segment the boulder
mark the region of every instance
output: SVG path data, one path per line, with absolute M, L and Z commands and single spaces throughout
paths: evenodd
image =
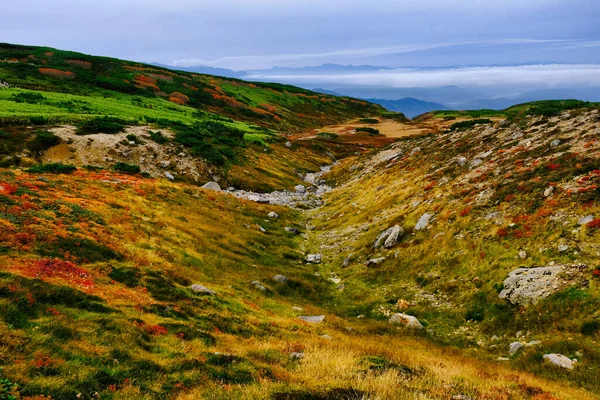
M 212 181 L 203 185 L 202 188 L 207 189 L 218 191 L 221 191 L 221 187 L 220 186 L 217 182 Z
M 593 215 L 589 215 L 584 217 L 583 217 L 578 220 L 578 225 L 585 225 L 589 223 L 594 220 L 594 216 Z
M 383 247 L 387 249 L 391 248 L 398 244 L 399 240 L 402 236 L 404 233 L 403 229 L 398 225 L 395 225 L 395 226 L 391 228 L 391 231 L 384 243 Z
M 251 285 L 258 290 L 263 291 L 261 292 L 266 292 L 267 290 L 260 282 L 255 280 L 255 281 L 250 282 Z
M 518 255 L 520 259 L 525 259 L 527 258 L 527 254 L 524 250 L 520 250 L 522 251 L 519 251 Z
M 280 283 L 287 283 L 288 280 L 286 276 L 282 275 L 274 275 L 272 279 L 277 282 Z
M 309 263 L 317 264 L 321 263 L 322 259 L 322 258 L 321 254 L 308 254 L 306 258 L 306 261 Z
M 343 268 L 347 268 L 351 263 L 353 259 L 353 254 L 349 254 L 344 260 L 342 266 Z
M 292 147 L 292 143 L 288 141 L 285 143 L 285 145 L 287 148 L 291 148 Z
M 504 283 L 504 287 L 498 296 L 502 299 L 506 299 L 516 305 L 524 305 L 533 304 L 541 299 L 545 298 L 571 284 L 577 283 L 582 285 L 587 282 L 582 278 L 581 273 L 586 267 L 583 265 L 551 265 L 543 267 L 519 268 L 510 272 Z
M 300 230 L 294 227 L 285 227 L 284 230 L 289 233 L 296 234 L 296 235 L 300 234 Z
M 401 313 L 394 313 L 390 318 L 388 323 L 393 324 L 402 325 L 408 328 L 415 329 L 422 329 L 423 327 L 416 317 L 407 314 Z
M 549 186 L 551 187 L 546 188 L 544 192 L 544 196 L 547 197 L 549 197 L 553 195 L 555 189 L 554 186 Z
M 468 161 L 466 157 L 461 156 L 457 158 L 457 163 L 460 167 L 464 167 L 467 163 Z
M 366 266 L 369 267 L 371 267 L 379 264 L 386 260 L 386 257 L 381 257 L 377 258 L 371 259 L 366 262 Z
M 304 353 L 302 352 L 292 352 L 291 354 L 290 352 L 289 358 L 292 360 L 299 360 L 303 358 L 304 357 Z
M 176 179 L 175 178 L 170 172 L 165 172 L 164 175 L 167 179 L 172 180 Z
M 550 143 L 551 148 L 552 147 L 556 147 L 560 145 L 561 143 L 562 142 L 558 139 L 554 140 Z
M 516 354 L 520 349 L 524 347 L 522 343 L 520 342 L 514 342 L 509 345 L 509 354 L 512 355 Z
M 391 233 L 393 228 L 389 228 L 380 234 L 375 241 L 372 247 L 374 249 L 375 249 L 381 246 L 382 243 L 388 238 Z
M 326 315 L 321 315 L 317 316 L 298 316 L 298 318 L 306 322 L 311 323 L 319 324 L 320 323 L 324 320 L 325 316 Z
M 270 218 L 275 219 L 279 217 L 279 215 L 275 212 L 273 211 L 268 214 L 269 219 Z
M 424 213 L 419 219 L 414 229 L 418 231 L 418 230 L 422 230 L 426 228 L 429 224 L 430 219 L 433 215 L 428 213 Z
M 194 284 L 190 286 L 190 289 L 196 293 L 204 294 L 212 296 L 216 295 L 216 293 L 212 290 L 200 284 Z
M 569 369 L 573 369 L 574 365 L 573 360 L 572 360 L 565 356 L 561 354 L 557 354 L 554 353 L 550 354 L 546 354 L 543 356 L 543 360 L 554 365 L 564 368 Z
M 296 193 L 302 194 L 306 193 L 306 187 L 302 185 L 296 185 L 295 188 L 294 187 Z

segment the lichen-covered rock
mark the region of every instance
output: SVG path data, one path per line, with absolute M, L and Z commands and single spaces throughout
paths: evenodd
M 272 279 L 277 282 L 280 283 L 287 283 L 288 281 L 287 277 L 283 275 L 274 275 Z
M 325 316 L 326 315 L 321 315 L 317 316 L 298 316 L 298 318 L 306 322 L 311 323 L 319 324 L 320 323 L 324 320 Z
M 430 220 L 433 215 L 428 213 L 424 213 L 419 219 L 414 229 L 418 231 L 418 230 L 422 230 L 426 228 L 429 224 Z
M 203 185 L 202 188 L 207 189 L 218 191 L 221 191 L 221 187 L 220 186 L 218 183 L 213 181 L 214 182 L 209 182 Z
M 389 322 L 391 324 L 395 324 L 402 325 L 408 328 L 415 329 L 422 329 L 423 327 L 416 317 L 407 314 L 401 313 L 395 313 L 390 317 Z
M 551 364 L 564 368 L 569 369 L 573 369 L 574 367 L 574 361 L 565 356 L 561 354 L 557 354 L 553 353 L 551 354 L 546 354 L 543 356 L 543 360 Z
M 192 284 L 194 285 L 190 286 L 191 290 L 195 292 L 196 293 L 204 294 L 212 296 L 213 296 L 217 294 L 212 290 L 200 284 Z
M 504 288 L 498 296 L 502 299 L 506 299 L 513 304 L 520 305 L 534 304 L 541 299 L 545 298 L 571 284 L 585 285 L 588 282 L 581 278 L 581 272 L 586 268 L 585 265 L 552 265 L 552 266 L 525 268 L 519 268 L 510 272 L 507 278 L 504 282 Z
M 322 257 L 321 254 L 308 254 L 306 258 L 306 261 L 309 263 L 318 264 L 322 261 Z
M 398 225 L 396 225 L 391 228 L 391 231 L 387 238 L 383 244 L 383 247 L 387 249 L 391 248 L 397 245 L 400 239 L 404 233 L 403 229 Z

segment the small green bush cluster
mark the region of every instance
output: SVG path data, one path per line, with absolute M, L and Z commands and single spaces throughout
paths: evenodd
M 317 134 L 317 137 L 324 139 L 329 139 L 334 140 L 338 138 L 338 135 L 334 133 L 326 132 L 321 132 Z
M 378 119 L 372 118 L 363 118 L 359 119 L 359 122 L 367 124 L 378 124 L 380 121 Z
M 141 169 L 139 165 L 136 165 L 119 162 L 120 163 L 116 163 L 113 167 L 113 170 L 119 172 L 133 175 L 141 172 Z
M 14 94 L 12 95 L 13 99 L 12 100 L 18 103 L 38 104 L 46 100 L 46 97 L 45 97 L 39 93 L 33 92 L 19 92 L 21 93 Z
M 73 173 L 77 169 L 74 165 L 58 163 L 50 163 L 48 164 L 40 164 L 32 167 L 26 170 L 26 172 L 33 173 L 42 173 L 63 174 L 69 174 Z
M 448 132 L 458 131 L 465 130 L 471 128 L 476 125 L 485 124 L 489 124 L 493 122 L 489 119 L 476 119 L 472 120 L 458 122 L 453 124 L 449 127 Z
M 97 133 L 114 134 L 118 133 L 124 130 L 127 123 L 126 121 L 118 118 L 104 116 L 102 117 L 96 117 L 92 119 L 86 121 L 79 125 L 77 130 L 77 134 L 82 135 L 93 134 Z
M 162 134 L 163 133 L 159 131 L 153 132 L 155 131 L 149 131 L 148 133 L 150 137 L 151 140 L 158 144 L 165 144 L 168 140 L 168 138 Z
M 27 148 L 34 153 L 39 153 L 48 150 L 48 149 L 61 143 L 61 139 L 53 133 L 48 131 L 43 131 L 41 130 L 36 132 L 34 137 L 31 141 L 27 143 Z
M 243 145 L 245 132 L 238 129 L 219 122 L 209 121 L 204 121 L 196 123 L 192 126 L 180 125 L 175 128 L 176 132 L 176 141 L 189 148 L 192 154 L 202 157 L 211 164 L 218 165 L 224 165 L 227 160 L 234 157 L 233 148 Z
M 380 133 L 381 132 L 377 129 L 372 128 L 368 127 L 359 127 L 355 129 L 358 132 L 365 132 L 372 136 L 375 135 L 379 135 Z

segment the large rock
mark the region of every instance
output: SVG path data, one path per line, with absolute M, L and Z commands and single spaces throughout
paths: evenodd
M 276 212 L 272 211 L 269 214 L 268 212 L 268 217 L 273 219 L 277 219 L 279 216 Z
M 189 287 L 196 293 L 204 294 L 212 296 L 216 295 L 216 293 L 212 290 L 200 284 L 194 284 Z
M 552 266 L 525 268 L 519 268 L 510 272 L 507 278 L 504 282 L 504 288 L 499 295 L 500 298 L 509 300 L 512 304 L 519 305 L 533 304 L 541 299 L 545 298 L 571 284 L 578 284 L 583 285 L 587 283 L 581 276 L 581 272 L 586 269 L 585 265 L 553 265 Z
M 433 215 L 428 213 L 424 213 L 419 219 L 414 229 L 418 231 L 418 230 L 422 230 L 426 228 L 429 224 L 430 219 Z
M 322 259 L 322 258 L 321 254 L 308 254 L 306 258 L 306 261 L 309 263 L 317 264 L 321 263 Z
M 202 188 L 207 189 L 218 191 L 221 191 L 221 187 L 220 186 L 218 183 L 213 181 L 214 182 L 209 182 L 203 185 Z
M 415 329 L 422 329 L 423 327 L 416 317 L 407 314 L 401 313 L 394 313 L 390 318 L 388 323 L 393 324 L 402 325 L 408 328 Z
M 388 249 L 393 247 L 398 244 L 398 242 L 401 237 L 404 233 L 403 229 L 398 225 L 395 225 L 395 226 L 391 228 L 391 231 L 389 235 L 385 241 L 383 245 L 383 247 Z
M 252 286 L 258 290 L 263 291 L 261 292 L 266 292 L 267 290 L 260 282 L 255 280 L 255 281 L 250 282 L 251 286 Z
M 381 246 L 381 245 L 388 237 L 391 233 L 392 229 L 391 227 L 380 234 L 375 241 L 372 247 L 374 249 L 375 249 Z
M 279 283 L 283 283 L 284 284 L 288 282 L 288 280 L 286 276 L 282 275 L 276 275 L 271 278 L 275 281 Z
M 566 356 L 559 354 L 551 353 L 553 354 L 544 354 L 543 359 L 547 362 L 560 367 L 568 369 L 573 369 L 574 367 L 574 362 Z
M 512 355 L 516 354 L 520 349 L 524 347 L 522 343 L 520 342 L 514 342 L 509 345 L 509 354 Z
M 369 267 L 371 267 L 379 264 L 386 260 L 386 257 L 381 257 L 377 258 L 371 259 L 366 262 L 366 266 Z
M 302 194 L 306 193 L 306 187 L 302 185 L 296 185 L 294 189 L 295 189 L 296 193 L 298 193 Z
M 311 323 L 319 324 L 320 323 L 324 320 L 325 316 L 326 315 L 321 315 L 317 316 L 298 316 L 298 318 L 306 322 Z

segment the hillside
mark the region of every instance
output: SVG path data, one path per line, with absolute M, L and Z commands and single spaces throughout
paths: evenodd
M 273 399 L 277 400 L 406 399 L 524 399 L 531 400 L 599 398 L 600 273 L 598 269 L 600 120 L 598 104 L 569 101 L 522 104 L 503 111 L 431 112 L 411 121 L 365 102 L 316 94 L 299 89 L 172 71 L 173 81 L 156 77 L 156 67 L 41 48 L 3 45 L 5 62 L 0 63 L 0 80 L 7 83 L 0 93 L 0 399 Z M 245 105 L 232 108 L 220 102 L 202 104 L 205 84 Z M 245 113 L 260 99 L 268 100 L 281 121 Z M 520 267 L 542 267 L 522 281 L 509 274 Z M 561 354 L 570 368 L 562 368 L 544 360 L 546 354 Z M 149 77 L 158 88 L 142 85 Z

